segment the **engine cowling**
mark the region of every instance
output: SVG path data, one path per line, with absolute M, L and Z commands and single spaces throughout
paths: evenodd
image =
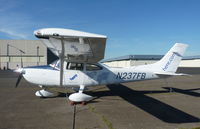
M 43 89 L 44 90 L 40 90 L 35 93 L 36 96 L 41 97 L 51 97 L 55 96 L 55 94 L 51 92 L 47 91 Z
M 87 102 L 93 99 L 93 97 L 89 95 L 82 93 L 74 93 L 69 96 L 69 100 L 73 102 Z

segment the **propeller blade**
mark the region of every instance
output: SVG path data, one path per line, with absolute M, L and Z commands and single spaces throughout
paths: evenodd
M 22 77 L 22 74 L 20 74 L 18 78 L 16 83 L 15 88 L 17 88 Z

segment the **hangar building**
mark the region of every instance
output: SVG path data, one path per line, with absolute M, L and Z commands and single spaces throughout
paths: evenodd
M 14 69 L 18 67 L 32 66 L 35 65 L 43 65 L 47 64 L 47 49 L 40 40 L 0 40 L 0 68 L 3 69 Z
M 159 60 L 164 56 L 162 55 L 126 55 L 128 56 L 124 56 L 115 58 L 106 59 L 101 61 L 103 63 L 109 66 L 116 67 L 127 67 L 141 65 L 151 64 Z M 200 56 L 186 56 L 185 58 L 184 56 L 179 66 L 180 67 L 200 67 Z

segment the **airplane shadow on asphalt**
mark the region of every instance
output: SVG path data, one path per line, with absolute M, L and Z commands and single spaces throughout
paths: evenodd
M 103 91 L 91 92 L 92 95 L 97 97 L 108 96 L 119 96 L 125 100 L 129 103 L 136 106 L 137 107 L 161 120 L 165 122 L 172 123 L 185 123 L 200 122 L 200 119 L 187 113 L 173 107 L 160 101 L 146 95 L 144 94 L 151 93 L 166 93 L 170 92 L 165 90 L 161 91 L 137 91 L 129 88 L 121 84 L 118 84 L 114 85 L 108 85 L 108 89 L 109 87 L 110 91 Z
M 190 89 L 183 89 L 185 90 L 182 89 L 170 87 L 163 87 L 164 89 L 171 90 L 174 92 L 180 93 L 183 94 L 192 96 L 196 97 L 200 97 L 200 93 L 195 92 L 193 91 L 200 90 L 200 88 Z

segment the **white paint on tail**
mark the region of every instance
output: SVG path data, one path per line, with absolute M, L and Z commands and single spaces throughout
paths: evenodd
M 179 65 L 185 51 L 188 46 L 187 44 L 180 43 L 176 43 L 167 53 L 161 60 L 151 65 L 154 70 L 156 69 L 157 72 L 168 72 L 175 73 Z

